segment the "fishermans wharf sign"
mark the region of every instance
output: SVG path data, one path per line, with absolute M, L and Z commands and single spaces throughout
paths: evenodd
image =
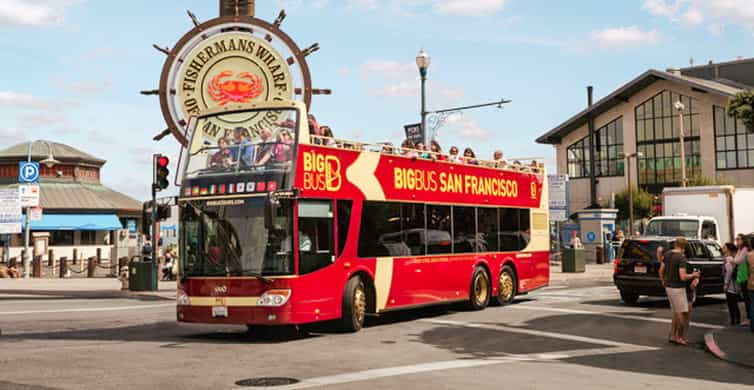
M 159 91 L 162 112 L 171 133 L 183 144 L 187 143 L 184 130 L 190 117 L 196 116 L 210 108 L 269 101 L 292 101 L 298 96 L 309 106 L 312 94 L 311 79 L 305 56 L 314 50 L 308 49 L 302 52 L 291 38 L 278 28 L 285 14 L 281 12 L 276 23 L 271 24 L 251 16 L 220 17 L 198 25 L 183 37 L 171 51 L 161 50 L 169 55 L 163 67 Z M 265 127 L 266 116 L 261 113 L 244 113 L 223 116 L 215 118 L 203 128 L 204 132 L 226 134 L 238 126 L 251 130 Z

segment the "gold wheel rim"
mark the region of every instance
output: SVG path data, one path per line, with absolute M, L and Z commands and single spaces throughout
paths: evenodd
M 356 288 L 354 293 L 353 306 L 353 312 L 356 318 L 359 323 L 363 322 L 365 316 L 366 310 L 366 296 L 363 287 L 360 286 Z
M 477 275 L 474 291 L 475 300 L 477 304 L 483 304 L 488 294 L 489 284 L 487 280 L 482 273 Z
M 509 273 L 503 271 L 500 275 L 498 283 L 499 294 L 502 300 L 507 302 L 512 298 L 513 292 L 513 280 Z

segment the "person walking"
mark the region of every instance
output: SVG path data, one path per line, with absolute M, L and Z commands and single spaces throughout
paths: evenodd
M 743 234 L 738 234 L 735 239 L 738 250 L 734 258 L 734 262 L 737 267 L 736 281 L 740 288 L 742 297 L 745 304 L 745 311 L 746 315 L 741 324 L 743 326 L 750 326 L 751 322 L 752 312 L 751 308 L 752 304 L 747 284 L 749 272 L 749 263 L 747 260 L 752 254 L 750 243 Z
M 726 295 L 726 300 L 730 317 L 730 321 L 731 325 L 739 325 L 741 322 L 741 313 L 738 304 L 741 300 L 741 290 L 739 285 L 736 281 L 736 272 L 737 270 L 734 257 L 737 251 L 736 246 L 732 243 L 728 242 L 722 247 L 725 258 L 724 271 L 724 291 Z
M 682 345 L 688 345 L 688 328 L 690 320 L 689 311 L 689 304 L 687 294 L 687 282 L 692 282 L 700 276 L 698 270 L 691 274 L 687 273 L 688 263 L 685 254 L 685 250 L 687 243 L 686 237 L 677 237 L 674 242 L 674 247 L 669 254 L 663 255 L 661 259 L 660 274 L 662 284 L 665 286 L 666 293 L 669 300 L 673 315 L 669 337 L 669 342 Z

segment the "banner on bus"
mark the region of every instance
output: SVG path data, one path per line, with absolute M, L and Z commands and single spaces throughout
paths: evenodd
M 540 207 L 543 181 L 541 176 L 533 174 L 420 159 L 414 159 L 391 155 L 300 145 L 296 181 L 296 186 L 302 190 L 302 196 L 318 196 L 342 198 L 355 198 L 377 200 L 398 200 L 445 203 L 477 204 L 536 208 Z

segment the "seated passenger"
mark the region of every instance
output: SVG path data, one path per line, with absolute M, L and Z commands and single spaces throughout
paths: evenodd
M 231 154 L 233 161 L 238 161 L 242 167 L 249 167 L 253 165 L 254 157 L 254 147 L 249 138 L 248 131 L 244 128 L 238 127 L 233 130 L 234 141 L 234 145 L 231 149 Z
M 215 153 L 211 156 L 209 163 L 209 168 L 229 168 L 233 166 L 233 157 L 232 152 L 230 148 L 230 140 L 227 138 L 219 138 L 218 141 L 218 146 L 220 149 Z M 253 146 L 252 149 L 252 154 L 253 152 Z
M 449 149 L 449 154 L 448 158 L 450 162 L 455 163 L 463 163 L 464 161 L 463 157 L 458 154 L 459 152 L 458 148 L 455 146 L 451 146 L 450 151 Z
M 328 126 L 321 126 L 320 129 L 321 129 L 322 137 L 324 137 L 325 138 L 320 140 L 321 144 L 325 146 L 336 147 L 338 146 L 334 138 L 334 136 L 330 127 Z
M 265 165 L 272 159 L 274 150 L 274 145 L 272 139 L 272 133 L 270 129 L 266 128 L 260 132 L 261 141 L 258 145 L 257 154 L 257 158 L 254 165 Z
M 512 168 L 515 170 L 520 171 L 522 166 L 521 162 L 518 160 L 514 160 L 513 165 L 512 163 Z
M 493 157 L 493 161 L 494 167 L 499 168 L 503 168 L 507 165 L 508 165 L 507 161 L 503 158 L 503 154 L 502 150 L 499 150 L 499 149 L 494 152 Z
M 389 154 L 391 155 L 395 153 L 394 149 L 393 144 L 389 142 L 386 142 L 382 144 L 381 153 L 385 154 Z
M 464 151 L 464 160 L 466 164 L 471 165 L 479 165 L 479 163 L 476 159 L 475 154 L 471 148 L 467 147 Z
M 277 140 L 278 144 L 274 145 L 273 153 L 274 157 L 274 161 L 278 163 L 286 163 L 292 161 L 293 153 L 293 137 L 288 129 L 281 129 L 278 135 Z
M 416 150 L 415 151 L 415 146 L 413 142 L 407 139 L 402 143 L 401 148 L 401 155 L 414 159 L 418 158 L 419 156 Z
M 433 154 L 432 155 L 432 160 L 446 161 L 448 160 L 447 156 L 443 154 L 442 149 L 438 142 L 436 140 L 432 140 L 430 144 L 430 150 Z
M 420 142 L 416 144 L 416 150 L 420 153 L 420 157 L 423 159 L 430 159 L 430 153 L 428 153 L 426 146 L 421 142 Z

